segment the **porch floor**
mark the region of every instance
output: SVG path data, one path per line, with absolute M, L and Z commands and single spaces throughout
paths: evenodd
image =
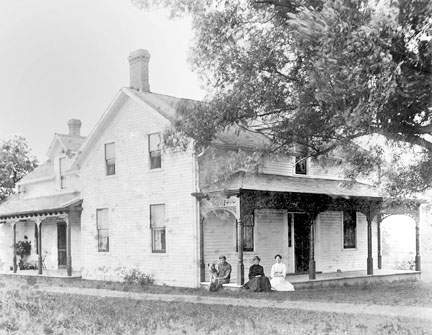
M 11 271 L 7 272 L 4 273 L 6 274 L 20 276 L 35 276 L 42 277 L 63 278 L 81 278 L 81 272 L 79 271 L 74 271 L 72 272 L 72 276 L 67 276 L 67 270 L 65 269 L 54 269 L 50 270 L 43 270 L 42 276 L 38 274 L 38 270 L 18 270 L 16 274 Z
M 421 272 L 417 271 L 405 270 L 383 269 L 374 269 L 374 275 L 367 275 L 366 270 L 358 271 L 335 272 L 327 273 L 316 273 L 316 280 L 310 280 L 308 274 L 298 274 L 300 275 L 290 274 L 285 278 L 294 285 L 295 289 L 302 289 L 339 286 L 360 285 L 388 282 L 407 281 L 416 281 L 421 279 Z M 239 289 L 241 286 L 234 283 L 224 284 L 225 288 L 234 290 Z M 209 287 L 209 282 L 200 282 L 201 287 Z M 245 283 L 247 280 L 245 277 Z

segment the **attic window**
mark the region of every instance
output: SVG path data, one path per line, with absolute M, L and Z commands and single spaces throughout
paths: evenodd
M 161 168 L 161 137 L 160 133 L 156 133 L 152 134 L 149 134 L 149 151 L 150 169 L 154 169 Z
M 305 156 L 296 156 L 295 159 L 295 174 L 307 175 L 307 157 Z
M 65 184 L 66 180 L 65 171 L 65 161 L 66 161 L 65 157 L 61 157 L 60 159 L 59 157 L 59 177 L 60 189 L 62 189 L 66 188 Z
M 111 175 L 115 175 L 115 143 L 113 142 L 105 144 L 105 156 L 106 170 L 106 174 L 107 176 Z

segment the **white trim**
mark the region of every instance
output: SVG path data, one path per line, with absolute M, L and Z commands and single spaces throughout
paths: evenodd
M 51 180 L 56 178 L 55 173 L 54 175 L 48 176 L 43 177 L 31 180 L 25 181 L 17 182 L 17 186 L 20 185 L 26 185 L 34 183 L 43 182 L 41 181 L 46 181 Z

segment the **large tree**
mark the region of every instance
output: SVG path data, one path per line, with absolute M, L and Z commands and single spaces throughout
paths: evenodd
M 395 195 L 405 191 L 418 192 L 432 186 L 432 114 L 432 2 L 428 0 L 245 0 L 241 1 L 193 0 L 131 0 L 138 6 L 145 9 L 160 7 L 170 8 L 172 16 L 188 15 L 192 17 L 195 36 L 191 52 L 191 62 L 206 84 L 209 92 L 206 103 L 192 107 L 183 106 L 176 127 L 178 131 L 193 138 L 199 146 L 207 146 L 214 138 L 216 133 L 233 124 L 252 130 L 266 133 L 272 140 L 271 152 L 285 152 L 294 144 L 299 144 L 309 156 L 343 155 L 350 168 L 346 175 L 356 178 L 359 173 L 367 173 L 380 165 L 388 183 L 388 190 Z M 387 139 L 385 145 L 395 147 L 396 157 L 385 157 L 385 152 L 376 142 L 377 137 Z M 407 151 L 416 153 L 408 164 L 401 164 L 401 158 Z M 367 143 L 371 137 L 374 141 Z
M 10 195 L 14 193 L 15 186 L 17 182 L 36 167 L 37 167 L 37 159 L 31 155 L 27 142 L 23 136 L 15 136 L 0 142 L 0 202 Z

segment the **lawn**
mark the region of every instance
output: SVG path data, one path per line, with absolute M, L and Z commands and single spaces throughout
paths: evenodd
M 79 280 L 58 280 L 30 277 L 0 277 L 0 334 L 431 334 L 432 323 L 415 319 L 406 319 L 398 317 L 380 317 L 294 310 L 284 310 L 268 308 L 248 308 L 232 306 L 196 304 L 176 302 L 150 301 L 141 301 L 118 298 L 99 298 L 83 296 L 45 293 L 39 289 L 42 285 L 94 287 L 132 291 L 143 291 L 164 294 L 200 294 L 204 300 L 207 295 L 216 295 L 207 291 L 154 286 L 145 288 L 117 283 L 94 282 Z M 225 290 L 215 294 L 225 297 L 288 300 L 331 301 L 374 303 L 397 305 L 432 306 L 431 301 L 432 286 L 420 283 L 376 285 L 369 288 L 359 287 L 344 287 L 332 289 L 306 290 L 286 293 L 254 294 L 247 292 L 233 292 Z

